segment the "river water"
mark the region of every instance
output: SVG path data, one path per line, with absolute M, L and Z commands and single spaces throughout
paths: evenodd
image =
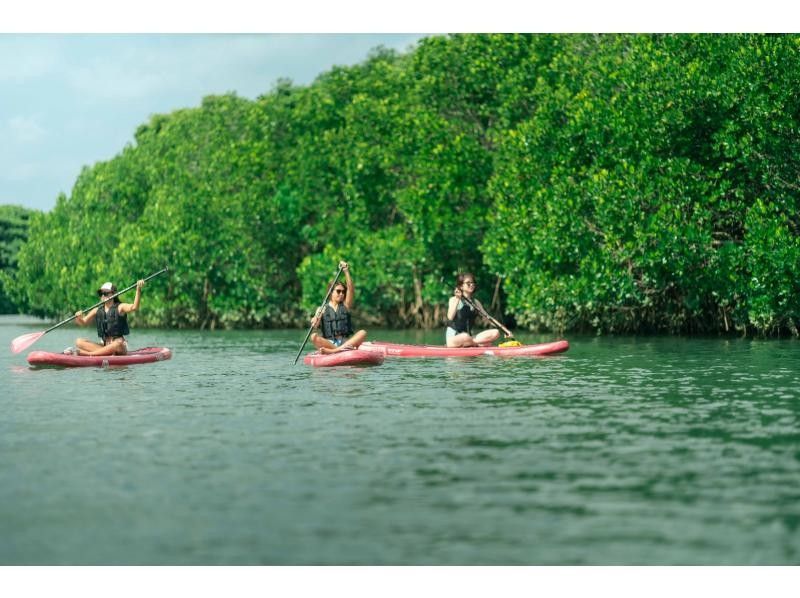
M 123 368 L 34 369 L 7 348 L 12 338 L 47 326 L 24 318 L 3 316 L 0 320 L 0 564 L 799 564 L 800 556 L 800 343 L 792 341 L 570 336 L 571 349 L 563 355 L 536 359 L 389 359 L 379 368 L 316 368 L 291 364 L 306 331 L 199 331 L 133 330 L 131 346 L 168 346 L 175 352 L 171 361 Z M 60 351 L 80 333 L 67 325 L 44 336 L 31 349 Z M 440 333 L 372 331 L 370 337 L 399 342 L 441 342 Z M 544 342 L 551 337 L 528 335 L 522 342 Z

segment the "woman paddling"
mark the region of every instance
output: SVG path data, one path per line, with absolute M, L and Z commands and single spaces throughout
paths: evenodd
M 343 261 L 339 263 L 339 267 L 345 274 L 347 284 L 337 281 L 333 288 L 329 301 L 324 307 L 318 310 L 311 322 L 312 327 L 316 328 L 321 325 L 320 333 L 313 333 L 310 338 L 312 342 L 320 352 L 325 354 L 358 348 L 365 339 L 367 334 L 364 329 L 354 333 L 350 314 L 354 301 L 354 287 L 348 264 Z
M 487 329 L 472 337 L 472 327 L 479 312 L 471 304 L 483 310 L 483 305 L 473 296 L 476 288 L 475 276 L 471 273 L 467 272 L 458 275 L 453 297 L 449 299 L 447 314 L 446 343 L 447 347 L 465 347 L 489 345 L 498 339 L 500 332 L 496 329 Z
M 83 317 L 81 310 L 76 313 L 75 322 L 80 325 L 88 325 L 92 320 L 96 321 L 98 337 L 102 340 L 102 345 L 83 338 L 76 339 L 76 348 L 67 348 L 64 353 L 84 356 L 127 355 L 127 343 L 125 336 L 130 333 L 126 315 L 135 311 L 140 307 L 141 290 L 145 283 L 143 279 L 136 283 L 136 292 L 133 304 L 121 303 L 119 297 L 113 297 L 117 292 L 116 288 L 110 281 L 103 284 L 97 291 L 99 297 L 105 299 L 104 304 L 92 310 Z

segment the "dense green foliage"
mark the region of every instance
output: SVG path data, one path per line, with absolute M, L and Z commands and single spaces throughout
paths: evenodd
M 534 93 L 535 108 L 522 125 L 504 133 L 491 186 L 496 208 L 484 245 L 488 266 L 504 278 L 510 304 L 522 323 L 533 326 L 624 331 L 658 330 L 681 331 L 753 330 L 762 332 L 795 331 L 800 311 L 798 221 L 800 93 L 795 82 L 800 71 L 800 37 L 728 36 L 588 37 L 570 40 L 570 50 L 559 55 Z
M 10 314 L 18 312 L 16 305 L 7 295 L 4 286 L 6 281 L 12 277 L 17 267 L 17 257 L 20 247 L 27 238 L 29 221 L 32 211 L 17 205 L 0 205 L 0 314 Z
M 206 98 L 200 107 L 153 117 L 115 159 L 84 169 L 69 197 L 60 197 L 54 211 L 32 218 L 29 241 L 20 249 L 18 275 L 7 285 L 14 300 L 34 314 L 57 315 L 92 301 L 91 291 L 108 278 L 124 286 L 168 263 L 174 274 L 149 285 L 139 321 L 168 326 L 275 326 L 301 323 L 323 296 L 340 258 L 352 262 L 360 323 L 438 326 L 457 271 L 471 269 L 482 284 L 478 295 L 498 313 L 504 311 L 524 327 L 554 330 L 798 333 L 800 290 L 794 275 L 800 265 L 800 154 L 798 150 L 800 37 L 743 35 L 457 35 L 424 39 L 408 55 L 377 49 L 363 64 L 328 71 L 307 87 L 281 81 L 255 102 L 232 95 Z

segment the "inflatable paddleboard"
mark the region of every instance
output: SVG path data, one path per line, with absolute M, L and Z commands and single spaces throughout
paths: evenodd
M 404 357 L 408 358 L 419 357 L 427 358 L 492 356 L 497 357 L 524 357 L 552 355 L 568 351 L 569 345 L 567 340 L 559 340 L 554 342 L 530 345 L 503 347 L 497 346 L 452 348 L 444 346 L 400 344 L 381 342 L 365 342 L 360 347 L 360 351 L 373 352 L 390 357 Z
M 26 357 L 29 365 L 41 367 L 47 366 L 56 367 L 96 367 L 123 366 L 156 362 L 170 359 L 172 355 L 170 348 L 148 347 L 129 352 L 125 355 L 95 356 L 87 356 L 69 355 L 61 353 L 53 353 L 42 351 L 33 351 Z
M 380 352 L 357 350 L 349 350 L 328 354 L 323 354 L 316 352 L 305 355 L 304 360 L 304 364 L 316 367 L 349 366 L 372 365 L 379 365 L 383 363 L 384 359 L 384 355 Z

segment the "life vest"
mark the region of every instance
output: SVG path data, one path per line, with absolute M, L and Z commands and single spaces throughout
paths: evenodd
M 106 311 L 104 306 L 98 307 L 95 318 L 96 320 L 98 337 L 104 340 L 109 337 L 119 337 L 127 335 L 130 333 L 126 314 L 120 314 L 118 310 L 118 304 L 114 303 L 110 309 Z
M 452 328 L 458 333 L 466 332 L 471 335 L 472 326 L 477 318 L 477 312 L 462 300 L 459 300 L 459 304 L 455 316 L 452 320 L 447 320 L 446 325 L 451 328 Z
M 351 315 L 343 303 L 339 305 L 338 310 L 334 310 L 328 302 L 322 316 L 321 324 L 323 337 L 327 339 L 333 339 L 351 336 L 354 332 L 352 326 Z

